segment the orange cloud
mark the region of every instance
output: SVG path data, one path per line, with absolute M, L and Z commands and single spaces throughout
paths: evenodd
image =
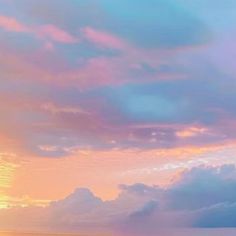
M 186 128 L 185 128 L 176 132 L 176 136 L 180 138 L 188 138 L 193 137 L 206 133 L 208 130 L 206 128 L 200 127 L 188 127 Z

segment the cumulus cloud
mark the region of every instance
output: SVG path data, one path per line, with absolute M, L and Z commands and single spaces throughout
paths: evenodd
M 37 229 L 37 227 L 53 230 L 63 230 L 67 231 L 82 230 L 93 227 L 94 229 L 105 228 L 123 232 L 145 235 L 148 233 L 152 234 L 163 228 L 180 227 L 236 227 L 235 215 L 236 201 L 235 202 L 236 188 L 236 166 L 226 165 L 219 167 L 207 167 L 195 168 L 186 172 L 182 175 L 181 179 L 169 187 L 165 189 L 154 186 L 148 186 L 143 184 L 125 185 L 120 186 L 121 192 L 116 199 L 109 201 L 104 201 L 97 197 L 89 189 L 78 189 L 73 193 L 64 199 L 59 201 L 53 202 L 46 208 L 18 208 L 5 210 L 1 210 L 0 215 L 1 221 L 0 228 L 13 227 L 28 227 L 29 223 L 31 227 Z
M 211 228 L 227 228 L 225 227 L 235 228 L 236 224 L 236 206 L 235 202 L 233 203 L 226 202 L 224 203 L 220 203 L 211 207 L 204 209 L 199 210 L 197 213 L 198 216 L 196 221 L 195 221 L 193 225 L 194 227 Z
M 167 193 L 167 199 L 169 199 L 168 207 L 175 209 L 179 209 L 192 210 L 196 209 L 209 207 L 221 203 L 234 203 L 236 196 L 236 181 L 235 177 L 236 172 L 234 167 L 230 165 L 228 167 L 227 165 L 220 168 L 221 169 L 207 168 L 203 169 L 197 168 L 192 169 L 191 172 L 188 172 L 183 175 L 183 180 L 173 185 L 171 189 Z

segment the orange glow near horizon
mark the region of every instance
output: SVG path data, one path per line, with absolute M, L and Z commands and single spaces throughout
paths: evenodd
M 0 183 L 2 191 L 1 198 L 1 202 L 2 208 L 7 206 L 7 201 L 9 201 L 9 205 L 44 205 L 51 201 L 55 201 L 63 198 L 67 196 L 77 188 L 84 187 L 91 189 L 97 196 L 105 200 L 114 199 L 119 192 L 118 184 L 133 184 L 138 182 L 153 185 L 167 186 L 177 180 L 180 172 L 193 167 L 203 165 L 218 165 L 222 163 L 235 163 L 234 159 L 230 158 L 236 153 L 236 147 L 234 143 L 214 146 L 192 147 L 165 149 L 160 149 L 143 151 L 135 150 L 118 150 L 104 151 L 82 150 L 75 150 L 71 156 L 64 158 L 50 159 L 52 158 L 25 157 L 22 159 L 18 157 L 11 158 L 11 162 L 2 161 L 0 166 L 1 174 L 1 179 Z M 227 151 L 227 159 L 220 156 Z

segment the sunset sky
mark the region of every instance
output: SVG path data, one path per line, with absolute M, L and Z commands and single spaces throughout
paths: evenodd
M 77 206 L 87 198 L 88 209 L 78 210 L 80 217 L 77 224 L 83 228 L 89 225 L 103 226 L 111 224 L 125 231 L 140 223 L 135 214 L 144 215 L 152 211 L 152 217 L 143 228 L 152 228 L 156 219 L 168 226 L 178 218 L 184 219 L 179 224 L 186 226 L 236 226 L 236 221 L 230 218 L 230 211 L 236 209 L 236 190 L 229 190 L 236 187 L 236 87 L 236 0 L 217 1 L 213 0 L 118 0 L 0 0 L 0 208 L 0 228 L 19 228 L 19 216 L 27 214 L 42 215 L 45 221 L 33 226 L 37 220 L 28 223 L 29 228 L 40 228 L 50 215 L 53 227 L 62 223 L 52 221 L 52 215 L 63 209 L 69 217 L 61 219 L 66 228 L 75 229 L 73 207 L 68 207 L 75 201 Z M 214 219 L 207 224 L 201 223 L 217 210 L 226 214 L 224 220 Z M 157 198 L 162 214 L 155 212 Z M 200 200 L 193 206 L 187 206 L 194 198 Z M 98 214 L 102 217 L 101 222 L 94 221 Z M 216 197 L 225 188 L 226 193 Z M 215 209 L 223 204 L 225 209 Z M 183 207 L 177 210 L 173 206 Z

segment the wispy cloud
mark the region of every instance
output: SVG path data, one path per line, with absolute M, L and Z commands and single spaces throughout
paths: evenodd
M 18 21 L 14 18 L 1 15 L 0 18 L 0 27 L 7 31 L 20 32 L 29 32 L 29 28 L 25 26 L 25 25 Z

